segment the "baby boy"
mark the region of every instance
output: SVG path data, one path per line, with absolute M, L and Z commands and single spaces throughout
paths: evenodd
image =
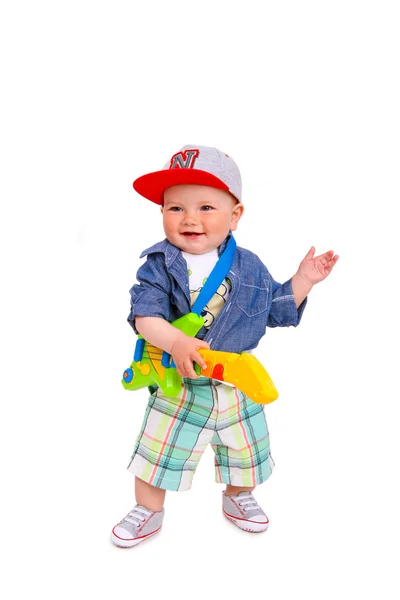
M 132 547 L 161 530 L 166 491 L 182 491 L 190 489 L 196 467 L 209 442 L 215 454 L 215 480 L 226 485 L 222 495 L 223 514 L 241 530 L 261 533 L 268 528 L 268 518 L 253 496 L 252 491 L 270 476 L 274 465 L 270 451 L 269 438 L 263 405 L 254 403 L 235 387 L 218 381 L 196 375 L 194 363 L 205 369 L 206 365 L 198 350 L 204 348 L 239 353 L 253 351 L 269 326 L 298 326 L 312 286 L 328 277 L 338 258 L 331 250 L 317 257 L 313 246 L 291 279 L 282 284 L 275 281 L 259 258 L 248 250 L 237 247 L 228 274 L 203 311 L 204 325 L 195 338 L 191 337 L 171 325 L 172 321 L 188 313 L 236 228 L 243 213 L 240 171 L 233 159 L 216 148 L 188 145 L 174 154 L 162 170 L 143 175 L 134 182 L 134 188 L 142 196 L 160 206 L 166 239 L 143 251 L 146 260 L 137 273 L 137 282 L 131 290 L 131 310 L 128 321 L 148 342 L 170 354 L 183 381 L 181 392 L 177 397 L 166 397 L 159 388 L 152 391 L 128 470 L 135 475 L 136 506 L 112 530 L 112 540 L 117 546 Z

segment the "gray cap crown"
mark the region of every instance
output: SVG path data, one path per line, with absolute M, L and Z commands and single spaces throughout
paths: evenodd
M 184 146 L 175 154 L 171 158 L 169 162 L 164 165 L 163 170 L 178 168 L 190 168 L 207 172 L 213 175 L 222 181 L 228 187 L 231 194 L 241 201 L 242 195 L 242 184 L 240 172 L 238 167 L 234 160 L 225 153 L 216 148 L 189 144 Z

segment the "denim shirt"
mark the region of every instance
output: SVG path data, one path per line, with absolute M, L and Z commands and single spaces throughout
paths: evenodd
M 266 331 L 266 327 L 298 326 L 308 298 L 296 309 L 292 288 L 291 280 L 281 284 L 275 281 L 257 255 L 241 247 L 237 247 L 231 268 L 227 275 L 233 285 L 226 303 L 208 331 L 204 326 L 195 337 L 206 340 L 211 349 L 237 353 L 250 350 L 256 347 Z M 187 264 L 180 250 L 166 239 L 143 251 L 140 257 L 148 257 L 137 273 L 138 283 L 131 288 L 131 311 L 128 317 L 128 321 L 137 334 L 134 321 L 136 316 L 160 317 L 170 322 L 190 312 L 191 308 Z M 223 252 L 231 234 L 231 232 L 218 250 L 219 255 Z

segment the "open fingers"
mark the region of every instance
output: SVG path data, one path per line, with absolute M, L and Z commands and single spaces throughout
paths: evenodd
M 339 257 L 338 256 L 338 255 L 333 256 L 333 251 L 332 254 L 325 258 L 325 264 L 328 266 L 333 267 L 336 263 Z
M 339 257 L 337 255 L 333 257 L 333 251 L 331 256 L 325 257 L 321 257 L 320 261 L 326 274 L 329 274 L 330 272 L 333 268 L 337 261 Z
M 333 250 L 329 250 L 329 251 L 315 257 L 316 260 L 326 261 L 331 260 L 334 254 L 334 252 Z

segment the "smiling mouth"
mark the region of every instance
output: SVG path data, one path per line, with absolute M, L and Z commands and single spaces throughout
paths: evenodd
M 184 232 L 181 234 L 188 238 L 195 239 L 196 239 L 201 236 L 205 234 L 204 233 L 192 232 Z

